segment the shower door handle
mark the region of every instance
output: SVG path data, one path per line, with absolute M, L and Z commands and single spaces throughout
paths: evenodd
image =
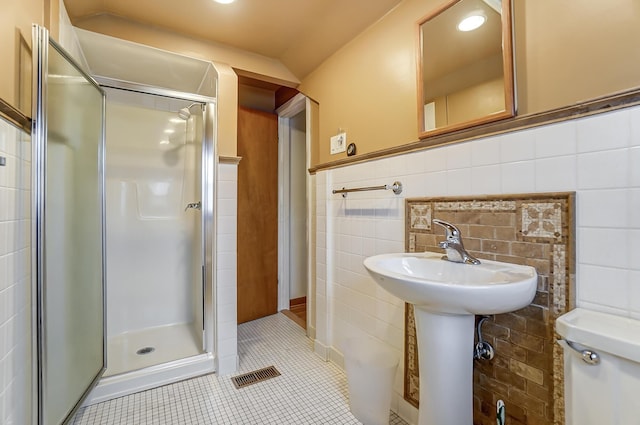
M 197 201 L 199 202 L 189 203 L 187 204 L 185 208 L 185 212 L 186 211 L 189 209 L 194 209 L 201 210 L 201 201 Z

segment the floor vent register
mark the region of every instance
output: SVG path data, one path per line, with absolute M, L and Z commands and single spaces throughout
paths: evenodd
M 232 378 L 232 381 L 237 389 L 243 388 L 250 385 L 272 378 L 276 377 L 280 375 L 279 371 L 273 366 L 269 366 L 269 367 L 247 373 L 237 376 Z

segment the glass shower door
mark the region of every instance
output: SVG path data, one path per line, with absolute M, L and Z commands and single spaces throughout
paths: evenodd
M 37 358 L 38 424 L 66 424 L 105 369 L 104 325 L 104 199 L 103 180 L 104 122 L 104 92 L 71 59 L 63 50 L 50 40 L 46 29 L 34 26 L 35 81 L 37 97 L 35 104 L 33 136 L 33 183 L 34 187 L 33 212 L 34 263 L 37 303 Z

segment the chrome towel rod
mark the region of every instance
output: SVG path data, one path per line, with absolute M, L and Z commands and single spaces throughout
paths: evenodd
M 334 189 L 331 193 L 336 194 L 340 193 L 345 198 L 347 193 L 352 192 L 372 191 L 377 190 L 391 190 L 397 195 L 402 193 L 403 188 L 402 183 L 398 181 L 394 181 L 392 185 L 385 185 L 365 187 L 355 188 L 350 188 Z

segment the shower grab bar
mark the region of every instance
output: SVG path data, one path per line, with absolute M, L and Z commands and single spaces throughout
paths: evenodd
M 578 354 L 584 362 L 590 365 L 594 366 L 600 364 L 600 357 L 597 352 L 587 348 L 583 349 L 579 349 L 575 344 L 577 343 L 564 339 L 559 339 L 558 342 L 561 346 L 565 346 L 569 348 Z
M 342 194 L 343 198 L 346 198 L 347 193 L 352 192 L 372 191 L 377 190 L 391 190 L 397 195 L 402 193 L 403 188 L 402 183 L 398 181 L 394 181 L 392 185 L 385 185 L 365 187 L 355 188 L 349 188 L 335 189 L 331 192 L 334 194 L 338 194 L 338 193 Z

